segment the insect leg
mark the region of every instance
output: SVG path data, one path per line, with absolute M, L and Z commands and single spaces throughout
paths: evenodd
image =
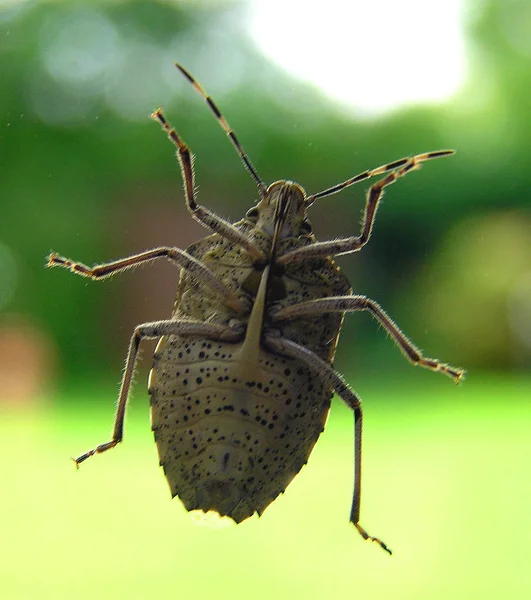
M 378 538 L 369 535 L 363 527 L 359 524 L 361 492 L 361 461 L 362 439 L 362 426 L 363 416 L 360 399 L 339 374 L 333 368 L 314 353 L 303 346 L 289 340 L 269 335 L 264 337 L 264 343 L 276 352 L 303 362 L 311 369 L 316 372 L 333 387 L 335 392 L 354 412 L 354 486 L 350 520 L 364 539 L 376 542 L 391 555 L 392 552 L 383 541 Z
M 390 172 L 385 177 L 369 188 L 362 223 L 360 235 L 336 240 L 319 242 L 299 248 L 285 254 L 277 259 L 278 262 L 285 265 L 291 262 L 305 260 L 309 258 L 321 258 L 346 254 L 358 251 L 367 243 L 370 238 L 377 210 L 385 188 L 411 171 L 420 168 L 422 161 L 432 158 L 449 155 L 453 151 L 439 151 L 400 160 L 357 177 L 364 178 L 382 170 L 384 173 L 387 168 L 395 168 L 403 164 L 399 169 Z M 339 184 L 337 191 L 346 185 Z M 312 199 L 311 195 L 308 200 Z
M 364 296 L 341 296 L 337 297 L 322 298 L 296 304 L 283 308 L 271 315 L 274 322 L 302 317 L 319 316 L 324 313 L 341 312 L 368 311 L 383 327 L 389 334 L 409 361 L 414 365 L 443 373 L 453 379 L 458 384 L 465 374 L 464 370 L 441 362 L 437 359 L 424 357 L 421 352 L 408 338 L 385 311 L 374 301 Z
M 160 107 L 152 114 L 152 118 L 158 121 L 170 140 L 177 147 L 177 154 L 184 183 L 184 191 L 188 209 L 194 219 L 195 219 L 205 227 L 247 250 L 250 254 L 258 260 L 264 260 L 265 256 L 262 251 L 253 244 L 244 233 L 240 231 L 229 222 L 197 203 L 196 199 L 195 176 L 193 166 L 193 155 L 188 147 L 165 118 Z
M 48 256 L 47 267 L 61 266 L 78 275 L 96 280 L 103 279 L 141 264 L 161 258 L 166 258 L 174 264 L 186 270 L 201 284 L 206 285 L 223 297 L 228 305 L 239 313 L 245 309 L 235 293 L 222 283 L 219 279 L 208 267 L 185 251 L 178 248 L 161 247 L 137 254 L 126 258 L 90 267 L 53 253 Z
M 123 440 L 124 422 L 129 393 L 134 373 L 136 361 L 140 343 L 143 339 L 157 338 L 167 335 L 194 336 L 226 341 L 240 341 L 243 336 L 243 332 L 237 329 L 218 324 L 187 320 L 165 320 L 143 324 L 136 327 L 131 339 L 125 365 L 125 369 L 120 388 L 113 430 L 112 439 L 83 454 L 74 460 L 76 467 L 90 457 L 108 450 L 114 447 Z

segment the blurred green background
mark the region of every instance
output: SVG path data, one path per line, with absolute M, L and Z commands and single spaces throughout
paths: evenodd
M 293 2 L 176 1 L 0 2 L 0 414 L 0 598 L 148 598 L 162 596 L 209 598 L 497 598 L 531 596 L 529 560 L 531 335 L 531 4 L 526 0 L 470 0 L 426 3 L 414 12 L 414 2 L 378 2 L 378 18 L 368 23 L 363 2 L 348 3 L 352 23 L 337 0 L 318 6 Z M 360 254 L 338 259 L 357 292 L 375 298 L 426 353 L 467 369 L 469 378 L 457 388 L 440 376 L 411 368 L 379 327 L 365 314 L 347 316 L 335 365 L 365 400 L 365 431 L 362 524 L 394 549 L 393 557 L 362 541 L 348 522 L 352 481 L 352 417 L 339 401 L 308 466 L 262 518 L 223 528 L 198 525 L 168 493 L 150 433 L 146 381 L 153 346 L 146 343 L 122 446 L 75 471 L 67 459 L 107 439 L 127 344 L 135 324 L 164 318 L 170 314 L 178 273 L 170 264 L 154 264 L 98 284 L 43 265 L 50 249 L 91 265 L 161 245 L 185 247 L 206 233 L 187 216 L 173 149 L 148 114 L 160 105 L 194 152 L 201 203 L 236 221 L 256 200 L 255 186 L 201 99 L 172 66 L 176 59 L 190 69 L 217 101 L 264 180 L 293 179 L 312 193 L 401 156 L 442 148 L 457 148 L 456 156 L 431 163 L 388 189 L 370 242 Z M 314 229 L 320 239 L 357 233 L 367 183 L 312 206 Z M 391 98 L 402 90 L 445 78 L 461 47 L 464 77 L 448 97 L 392 105 Z M 390 110 L 372 110 L 337 100 L 319 82 L 327 75 L 332 88 L 350 84 L 354 98 L 382 86 Z M 440 7 L 456 6 L 458 38 L 445 33 Z M 307 77 L 295 76 L 287 64 L 304 66 Z M 401 52 L 400 34 L 416 51 Z M 322 19 L 322 38 L 309 27 Z

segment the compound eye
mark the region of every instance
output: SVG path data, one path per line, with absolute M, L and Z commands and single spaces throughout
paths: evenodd
M 309 221 L 308 220 L 304 220 L 301 224 L 301 234 L 306 235 L 311 234 L 313 230 L 311 225 Z
M 246 218 L 253 220 L 256 220 L 258 217 L 259 216 L 259 212 L 257 208 L 256 207 L 252 207 L 246 214 Z

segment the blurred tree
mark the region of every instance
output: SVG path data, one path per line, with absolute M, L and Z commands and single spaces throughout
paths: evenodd
M 341 259 L 358 292 L 377 298 L 419 345 L 428 346 L 422 332 L 433 322 L 445 323 L 427 306 L 422 319 L 415 309 L 420 300 L 444 306 L 450 281 L 442 278 L 421 297 L 413 298 L 411 283 L 423 272 L 434 278 L 442 273 L 432 259 L 454 243 L 446 234 L 464 236 L 464 224 L 495 210 L 500 216 L 513 207 L 527 208 L 531 173 L 527 167 L 531 145 L 530 115 L 531 53 L 524 24 L 530 22 L 530 4 L 525 0 L 506 2 L 495 0 L 479 3 L 467 38 L 472 64 L 468 85 L 450 102 L 434 107 L 405 109 L 372 121 L 354 121 L 312 87 L 289 79 L 260 56 L 240 26 L 239 3 L 110 2 L 74 3 L 15 3 L 3 8 L 0 20 L 0 52 L 2 133 L 0 139 L 2 161 L 0 241 L 7 250 L 0 254 L 0 275 L 5 272 L 3 312 L 27 314 L 57 341 L 66 374 L 75 379 L 113 372 L 136 322 L 165 316 L 170 310 L 177 273 L 166 264 L 99 284 L 41 268 L 50 249 L 92 264 L 160 244 L 185 245 L 203 233 L 192 226 L 183 208 L 180 178 L 171 147 L 147 116 L 160 103 L 197 156 L 197 177 L 203 203 L 236 220 L 256 198 L 254 187 L 214 120 L 171 65 L 175 58 L 190 67 L 216 99 L 266 182 L 285 177 L 299 181 L 309 192 L 317 191 L 366 169 L 409 154 L 441 147 L 457 147 L 458 156 L 429 166 L 390 189 L 378 218 L 373 240 L 360 257 Z M 356 231 L 367 185 L 315 204 L 313 212 L 317 235 L 323 239 Z M 513 365 L 508 343 L 496 345 L 501 360 L 481 349 L 481 335 L 453 328 L 445 343 L 429 340 L 429 351 L 452 361 L 460 346 L 474 347 L 478 366 Z M 360 349 L 354 358 L 367 365 L 380 365 L 381 347 L 388 343 L 367 319 L 351 317 L 346 322 L 344 343 L 355 330 Z M 462 301 L 467 288 L 455 287 L 455 302 L 446 312 L 459 312 L 458 324 L 474 319 L 474 332 L 500 323 L 490 310 L 476 311 L 483 297 Z M 481 246 L 460 244 L 461 259 L 452 263 L 464 281 Z M 340 358 L 347 370 L 353 354 Z

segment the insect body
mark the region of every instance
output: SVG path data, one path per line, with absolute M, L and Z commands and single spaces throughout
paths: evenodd
M 325 424 L 333 389 L 329 376 L 311 368 L 303 359 L 273 350 L 273 345 L 291 336 L 327 365 L 332 361 L 342 317 L 339 312 L 327 318 L 300 320 L 295 328 L 292 321 L 274 322 L 269 313 L 272 309 L 303 300 L 350 293 L 350 285 L 329 259 L 315 259 L 311 270 L 296 263 L 285 269 L 269 264 L 257 266 L 220 236 L 216 234 L 188 248 L 188 252 L 208 265 L 229 288 L 239 291 L 246 308 L 240 314 L 221 308 L 215 294 L 205 294 L 199 301 L 193 279 L 184 272 L 179 287 L 175 318 L 219 323 L 241 332 L 238 343 L 166 337 L 159 343 L 150 380 L 153 422 L 160 458 L 173 493 L 181 498 L 187 509 L 215 510 L 239 522 L 256 512 L 261 513 L 280 494 L 305 463 Z M 265 253 L 270 252 L 271 238 L 263 234 L 247 219 L 236 225 Z M 279 253 L 293 248 L 292 237 L 278 242 Z M 279 191 L 290 190 L 291 184 L 281 184 Z M 262 342 L 273 337 L 270 348 Z
M 324 427 L 334 390 L 354 412 L 355 446 L 354 488 L 350 519 L 362 536 L 390 551 L 380 539 L 370 536 L 360 524 L 362 411 L 359 398 L 331 366 L 345 312 L 366 310 L 384 327 L 411 363 L 446 374 L 459 383 L 464 371 L 423 356 L 375 301 L 353 294 L 349 283 L 333 261 L 333 256 L 355 252 L 368 242 L 383 189 L 427 160 L 454 153 L 448 149 L 405 158 L 363 173 L 309 197 L 297 183 L 281 180 L 266 187 L 215 103 L 183 67 L 176 65 L 206 101 L 258 186 L 259 201 L 240 222 L 232 224 L 197 203 L 191 152 L 159 110 L 153 114 L 177 149 L 188 209 L 194 218 L 213 233 L 184 250 L 165 246 L 92 268 L 51 253 L 47 266 L 62 266 L 82 276 L 98 279 L 163 256 L 182 269 L 172 318 L 137 326 L 132 336 L 118 402 L 112 439 L 75 459 L 77 464 L 122 442 L 125 411 L 139 345 L 143 338 L 159 338 L 149 382 L 152 423 L 160 459 L 173 495 L 178 495 L 188 510 L 214 511 L 238 522 L 263 511 L 283 491 L 305 463 Z M 313 202 L 376 175 L 386 175 L 369 189 L 360 235 L 331 241 L 316 241 L 306 214 Z

